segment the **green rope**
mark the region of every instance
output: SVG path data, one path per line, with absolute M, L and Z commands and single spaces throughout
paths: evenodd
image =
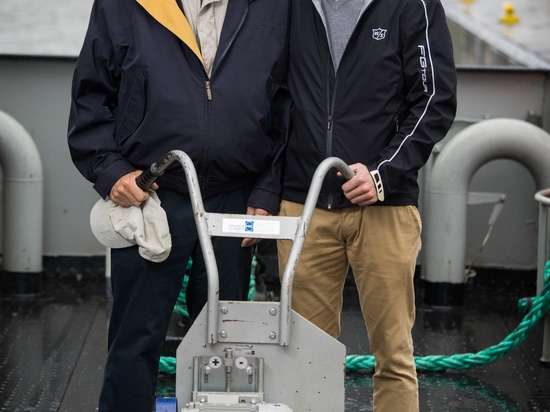
M 538 297 L 520 299 L 518 303 L 518 310 L 522 313 L 526 313 L 522 321 L 515 330 L 498 344 L 476 353 L 457 354 L 448 356 L 442 355 L 432 355 L 421 357 L 415 357 L 415 363 L 418 370 L 441 371 L 448 369 L 462 370 L 493 363 L 518 347 L 535 327 L 539 320 L 545 316 L 550 310 L 550 261 L 546 263 L 544 274 L 544 287 Z M 346 367 L 347 371 L 373 370 L 376 362 L 372 355 L 347 355 L 346 360 Z
M 518 327 L 498 344 L 475 353 L 467 353 L 451 355 L 431 355 L 414 358 L 417 370 L 434 371 L 443 371 L 448 369 L 463 370 L 478 366 L 488 365 L 495 362 L 518 347 L 526 338 L 534 328 L 540 319 L 550 312 L 550 261 L 547 261 L 544 272 L 544 286 L 539 296 L 531 298 L 523 298 L 518 301 L 518 310 L 525 315 Z M 374 370 L 376 361 L 373 355 L 347 355 L 346 360 L 346 370 L 351 372 L 363 370 Z M 176 362 L 175 358 L 162 357 L 159 368 L 159 373 L 174 374 Z
M 174 375 L 176 370 L 176 359 L 177 358 L 173 357 L 162 356 L 160 359 L 158 371 L 161 373 L 170 375 Z

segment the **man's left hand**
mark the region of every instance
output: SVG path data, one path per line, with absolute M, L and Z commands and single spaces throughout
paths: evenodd
M 374 204 L 378 200 L 378 196 L 373 178 L 366 166 L 360 163 L 349 165 L 356 175 L 342 185 L 342 189 L 346 198 L 353 204 L 360 206 L 365 206 Z

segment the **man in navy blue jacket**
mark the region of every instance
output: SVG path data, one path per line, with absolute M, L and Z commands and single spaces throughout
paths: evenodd
M 95 0 L 88 29 L 74 74 L 68 136 L 70 152 L 76 167 L 94 186 L 99 195 L 123 207 L 138 206 L 150 196 L 136 185 L 136 176 L 171 150 L 183 150 L 190 156 L 196 168 L 206 211 L 224 213 L 274 214 L 278 211 L 280 186 L 276 165 L 284 144 L 279 107 L 283 107 L 288 5 L 287 0 Z M 172 241 L 172 251 L 164 262 L 152 262 L 141 257 L 136 246 L 111 250 L 113 302 L 109 331 L 108 355 L 98 411 L 152 411 L 159 359 L 172 312 L 183 282 L 183 277 L 189 257 L 193 262 L 186 298 L 190 316 L 195 318 L 206 302 L 208 286 L 183 169 L 175 164 L 160 177 L 154 187 L 167 215 Z M 252 254 L 252 239 L 214 238 L 213 242 L 220 273 L 220 300 L 242 300 L 247 298 Z
M 286 153 L 281 215 L 295 216 L 301 213 L 315 167 L 328 156 L 341 157 L 356 174 L 347 182 L 334 171 L 325 180 L 295 275 L 292 299 L 292 308 L 334 337 L 339 336 L 343 289 L 350 265 L 357 286 L 372 353 L 377 361 L 373 377 L 374 411 L 379 412 L 418 412 L 418 386 L 413 354 L 412 329 L 415 317 L 413 276 L 420 245 L 421 222 L 418 210 L 418 171 L 427 160 L 435 143 L 444 138 L 454 119 L 456 107 L 456 77 L 452 46 L 444 12 L 439 0 L 292 0 L 291 14 L 288 83 L 293 104 L 291 129 Z M 289 241 L 279 241 L 280 267 L 285 266 L 290 247 Z

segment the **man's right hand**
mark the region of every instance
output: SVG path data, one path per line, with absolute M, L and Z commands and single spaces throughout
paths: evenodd
M 143 171 L 137 170 L 121 177 L 113 186 L 110 192 L 109 197 L 114 204 L 125 207 L 132 206 L 138 206 L 149 197 L 148 193 L 137 186 L 136 179 Z M 159 186 L 154 182 L 150 189 L 156 190 Z

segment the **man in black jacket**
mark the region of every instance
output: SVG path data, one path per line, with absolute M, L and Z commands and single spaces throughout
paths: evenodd
M 222 213 L 272 214 L 278 211 L 280 187 L 275 164 L 284 143 L 278 118 L 286 60 L 288 0 L 136 0 L 96 0 L 92 10 L 89 26 L 74 74 L 68 136 L 70 152 L 76 167 L 94 186 L 99 195 L 122 207 L 137 207 L 150 196 L 136 185 L 136 177 L 170 150 L 184 150 L 195 164 L 206 211 Z M 120 411 L 150 412 L 153 406 L 159 359 L 173 309 L 180 291 L 189 257 L 193 262 L 186 295 L 190 318 L 196 318 L 207 299 L 206 275 L 183 170 L 179 164 L 171 166 L 158 180 L 154 187 L 166 213 L 173 247 L 165 261 L 152 261 L 142 258 L 136 246 L 111 250 L 111 278 L 114 296 L 109 329 L 108 355 L 98 411 Z M 252 239 L 214 238 L 213 242 L 220 273 L 220 300 L 247 300 L 252 252 Z
M 293 309 L 333 336 L 339 336 L 343 288 L 350 265 L 357 285 L 372 352 L 376 359 L 376 369 L 373 375 L 375 412 L 418 411 L 418 386 L 413 354 L 412 329 L 415 317 L 413 277 L 420 244 L 421 222 L 418 210 L 418 172 L 428 158 L 435 143 L 444 138 L 453 121 L 456 108 L 456 77 L 452 46 L 444 12 L 439 0 L 292 0 L 288 81 L 293 104 L 291 128 L 287 152 L 280 215 L 295 216 L 301 213 L 314 170 L 321 161 L 330 156 L 341 157 L 356 174 L 348 181 L 334 171 L 326 177 L 295 275 L 292 298 Z M 289 241 L 278 241 L 280 267 L 284 268 L 291 245 Z

